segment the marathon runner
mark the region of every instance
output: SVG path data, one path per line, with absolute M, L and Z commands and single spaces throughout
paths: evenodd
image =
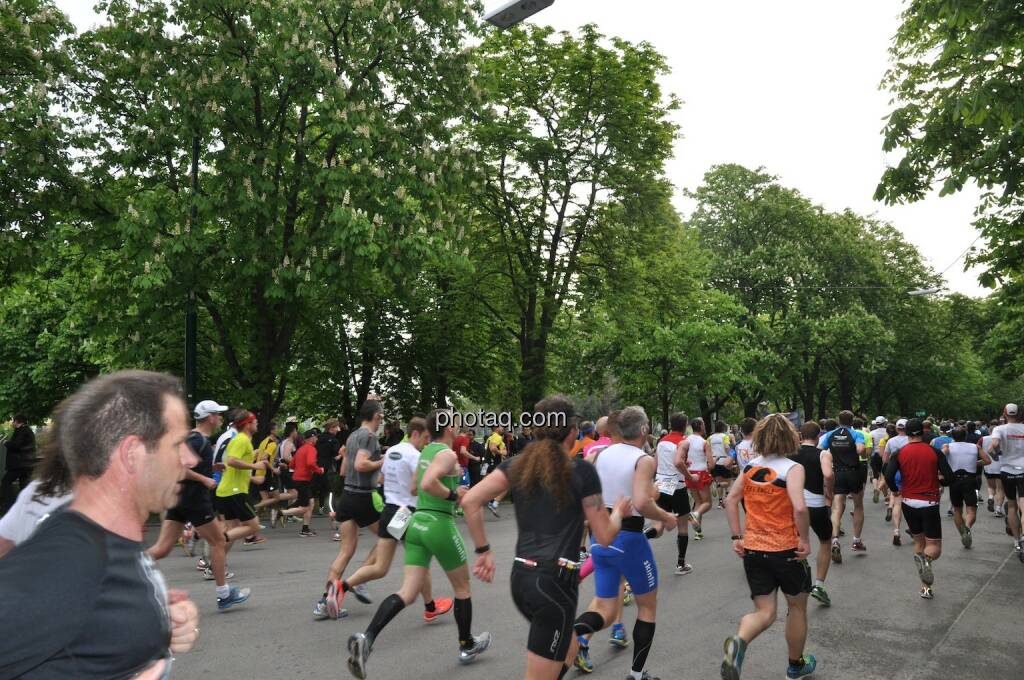
M 281 511 L 282 517 L 289 517 L 302 516 L 302 523 L 299 535 L 303 537 L 312 537 L 317 535 L 310 527 L 315 503 L 313 489 L 313 481 L 316 474 L 323 475 L 326 471 L 317 464 L 317 451 L 316 446 L 320 432 L 314 428 L 304 432 L 303 441 L 292 457 L 292 481 L 295 493 L 295 502 L 291 507 Z M 326 619 L 326 604 L 324 604 L 323 613 Z
M 737 455 L 736 462 L 737 466 L 740 471 L 752 460 L 757 457 L 757 453 L 753 450 L 753 433 L 758 422 L 752 418 L 744 418 L 739 425 L 740 431 L 742 435 L 742 440 L 737 443 L 736 448 Z
M 426 425 L 432 441 L 421 451 L 417 471 L 417 511 L 413 515 L 406 530 L 405 573 L 400 590 L 383 600 L 365 632 L 353 634 L 348 641 L 348 667 L 353 676 L 362 679 L 366 677 L 367 662 L 377 638 L 386 625 L 403 609 L 414 601 L 422 591 L 432 561 L 435 557 L 448 577 L 455 594 L 454 615 L 457 625 L 459 644 L 459 663 L 469 664 L 490 647 L 491 637 L 487 631 L 475 636 L 471 634 L 472 614 L 471 590 L 464 543 L 455 523 L 454 508 L 468 488 L 458 485 L 461 476 L 455 452 L 450 449 L 455 437 L 451 425 L 441 426 L 441 411 L 435 410 L 428 415 Z
M 195 426 L 185 441 L 198 459 L 198 463 L 186 472 L 181 488 L 178 504 L 166 511 L 157 542 L 146 551 L 152 559 L 158 560 L 167 556 L 175 545 L 186 523 L 190 523 L 193 528 L 209 545 L 211 565 L 204 570 L 204 578 L 216 581 L 217 610 L 223 611 L 246 601 L 250 595 L 250 588 L 229 587 L 226 583 L 228 576 L 226 569 L 227 537 L 221 522 L 215 517 L 209 491 L 216 489 L 218 485 L 212 479 L 213 448 L 209 437 L 221 426 L 222 414 L 228 409 L 211 400 L 199 401 L 194 410 Z
M 832 536 L 831 510 L 833 497 L 834 479 L 832 456 L 829 450 L 822 450 L 817 447 L 820 435 L 820 427 L 812 420 L 802 426 L 800 432 L 801 441 L 799 452 L 791 458 L 803 466 L 805 474 L 804 497 L 808 510 L 810 528 L 814 532 L 820 542 L 816 558 L 816 576 L 810 595 L 827 607 L 831 605 L 831 600 L 825 588 L 825 583 L 830 565 L 830 543 Z
M 676 464 L 681 470 L 684 460 L 688 471 L 685 478 L 685 485 L 693 494 L 695 507 L 688 517 L 695 527 L 694 539 L 700 542 L 703 538 L 701 518 L 711 507 L 710 487 L 713 482 L 709 471 L 714 465 L 711 447 L 704 437 L 705 425 L 702 418 L 696 418 L 691 421 L 692 434 L 681 441 L 676 453 Z
M 383 578 L 390 570 L 399 543 L 409 523 L 401 521 L 403 517 L 407 519 L 416 509 L 416 476 L 421 450 L 430 442 L 425 419 L 416 416 L 408 422 L 406 440 L 391 447 L 386 451 L 382 468 L 384 495 L 385 504 L 378 524 L 378 540 L 373 552 L 374 558 L 363 565 L 347 579 L 343 580 L 341 591 L 345 593 L 366 582 Z M 451 610 L 454 602 L 453 598 L 433 598 L 431 577 L 428 571 L 421 592 L 425 607 L 423 616 L 426 623 L 430 623 Z M 400 518 L 391 526 L 397 514 Z
M 761 420 L 754 433 L 755 449 L 762 454 L 746 466 L 734 484 L 727 500 L 727 516 L 732 533 L 733 549 L 742 559 L 755 610 L 742 618 L 736 635 L 727 638 L 721 672 L 722 680 L 739 680 L 747 646 L 777 619 L 777 590 L 782 589 L 788 606 L 785 634 L 788 650 L 787 678 L 802 678 L 815 673 L 816 657 L 805 653 L 807 629 L 807 598 L 811 588 L 810 569 L 805 559 L 810 551 L 808 542 L 809 516 L 803 493 L 805 477 L 803 466 L 787 457 L 800 446 L 800 436 L 784 414 L 773 414 Z M 745 506 L 746 527 L 741 527 L 740 504 Z
M 534 428 L 535 440 L 516 458 L 506 462 L 462 499 L 467 525 L 473 538 L 478 556 L 473 572 L 481 581 L 492 582 L 495 571 L 494 557 L 487 539 L 481 509 L 487 499 L 510 489 L 514 503 L 518 533 L 510 584 L 513 601 L 520 613 L 531 623 L 527 643 L 526 679 L 541 680 L 560 678 L 569 670 L 571 661 L 576 654 L 573 626 L 578 599 L 579 563 L 575 561 L 576 542 L 586 519 L 599 545 L 609 545 L 615 540 L 623 515 L 632 511 L 628 499 L 622 498 L 610 514 L 605 511 L 599 478 L 594 466 L 570 454 L 576 435 L 575 406 L 566 397 L 552 396 L 539 402 L 534 411 L 548 415 L 547 426 Z M 560 414 L 565 421 L 555 420 Z
M 887 486 L 890 491 L 890 505 L 886 520 L 892 521 L 894 527 L 893 534 L 893 545 L 899 547 L 902 543 L 900 531 L 902 519 L 902 502 L 899 484 L 901 483 L 901 475 L 897 474 L 894 479 L 898 486 L 892 487 L 887 480 Z M 890 436 L 883 450 L 883 465 L 887 466 L 890 459 L 909 441 L 905 431 L 907 422 L 906 418 L 899 418 L 895 426 L 895 435 Z
M 967 432 L 962 426 L 952 430 L 951 441 L 942 445 L 942 453 L 946 456 L 954 476 L 950 488 L 950 500 L 954 513 L 953 518 L 965 549 L 970 549 L 973 541 L 972 530 L 976 520 L 978 498 L 976 484 L 979 459 L 988 464 L 992 462 L 987 452 L 980 449 L 976 443 L 966 442 Z M 932 441 L 933 447 L 943 437 L 939 437 Z
M 934 577 L 932 564 L 941 556 L 942 533 L 939 506 L 941 484 L 947 486 L 954 477 L 953 472 L 944 456 L 923 440 L 924 430 L 923 421 L 917 417 L 906 422 L 905 429 L 908 442 L 889 458 L 885 471 L 887 482 L 893 489 L 897 486 L 896 475 L 901 474 L 902 511 L 914 542 L 914 559 L 921 582 L 920 597 L 932 600 Z
M 685 466 L 676 467 L 676 453 L 679 445 L 686 436 L 688 417 L 680 412 L 672 414 L 669 419 L 671 431 L 661 438 L 656 447 L 657 469 L 655 484 L 658 490 L 657 504 L 662 510 L 674 514 L 677 519 L 687 517 L 691 511 L 688 493 L 680 475 L 689 473 L 685 471 Z M 692 573 L 693 568 L 686 560 L 688 541 L 688 523 L 684 520 L 677 523 L 677 558 L 676 575 L 686 575 Z
M 1003 509 L 1005 497 L 1001 482 L 1001 461 L 990 457 L 992 462 L 984 467 L 984 475 L 987 487 L 987 508 L 989 512 L 1000 518 L 1004 516 Z M 988 453 L 995 439 L 994 430 L 999 424 L 999 420 L 992 420 L 989 424 L 989 434 L 980 439 L 977 445 L 980 450 Z
M 882 470 L 882 461 L 881 450 L 884 445 L 883 441 L 888 437 L 887 420 L 885 416 L 877 416 L 872 422 L 873 428 L 870 433 L 872 441 L 870 464 L 873 493 L 872 497 L 873 503 L 878 503 L 884 488 Z M 886 492 L 886 502 L 888 500 Z
M 833 527 L 831 557 L 837 564 L 843 562 L 839 538 L 840 524 L 846 505 L 847 495 L 852 498 L 854 505 L 854 535 L 851 549 L 855 552 L 866 552 L 866 548 L 861 537 L 864 523 L 863 493 L 866 476 L 862 468 L 860 459 L 866 449 L 863 433 L 853 428 L 854 416 L 852 412 L 846 410 L 839 412 L 837 428 L 823 435 L 819 442 L 819 447 L 831 453 L 835 473 L 834 494 L 832 509 L 832 521 Z
M 265 462 L 256 463 L 251 437 L 257 431 L 258 423 L 255 415 L 247 411 L 241 411 L 233 424 L 237 434 L 228 441 L 223 458 L 224 471 L 216 488 L 216 510 L 225 518 L 228 529 L 224 534 L 225 541 L 229 544 L 240 538 L 248 538 L 256 536 L 261 528 L 249 496 L 250 483 L 254 480 L 253 472 L 260 473 L 255 476 L 256 481 L 262 482 L 270 464 Z
M 714 465 L 711 469 L 710 473 L 715 483 L 715 487 L 719 508 L 724 508 L 724 501 L 732 480 L 736 475 L 735 470 L 736 464 L 729 452 L 731 447 L 730 436 L 726 433 L 728 428 L 725 422 L 717 421 L 715 425 L 715 432 L 707 439 L 711 447 Z
M 1015 550 L 1020 560 L 1024 563 L 1024 542 L 1021 535 L 1021 524 L 1020 503 L 1024 495 L 1024 425 L 1021 421 L 1021 414 L 1017 404 L 1010 403 L 1005 406 L 1004 411 L 1006 423 L 995 428 L 993 432 L 994 439 L 990 451 L 998 454 L 1001 467 L 1001 479 L 1007 504 L 1006 514 L 1008 527 L 1014 542 Z
M 606 546 L 594 541 L 591 546 L 594 569 L 596 606 L 576 619 L 575 631 L 578 636 L 592 634 L 604 628 L 615 617 L 622 578 L 631 586 L 638 611 L 633 633 L 634 646 L 631 679 L 652 678 L 644 669 L 655 631 L 658 580 L 657 567 L 648 539 L 644 534 L 644 517 L 662 522 L 668 530 L 676 528 L 676 516 L 658 507 L 652 496 L 652 482 L 656 468 L 654 459 L 644 453 L 641 447 L 646 436 L 648 419 L 642 407 L 633 406 L 623 409 L 618 416 L 616 425 L 623 443 L 613 444 L 596 454 L 595 466 L 601 481 L 603 502 L 606 508 L 614 508 L 622 497 L 631 499 L 633 508 L 631 516 L 623 518 L 621 531 L 612 543 Z

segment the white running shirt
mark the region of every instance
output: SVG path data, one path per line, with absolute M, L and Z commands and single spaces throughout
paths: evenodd
M 704 449 L 706 440 L 700 435 L 692 434 L 688 436 L 689 445 L 687 463 L 689 470 L 693 472 L 700 471 L 708 471 L 707 460 Z
M 381 469 L 384 480 L 384 494 L 386 503 L 406 507 L 411 509 L 416 507 L 416 495 L 409 491 L 417 470 L 420 453 L 410 442 L 402 442 L 389 448 L 385 454 L 383 465 Z

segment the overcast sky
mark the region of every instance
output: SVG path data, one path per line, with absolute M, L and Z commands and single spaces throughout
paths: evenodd
M 683 135 L 666 171 L 678 189 L 695 189 L 710 165 L 733 162 L 753 168 L 761 166 L 813 201 L 837 212 L 847 207 L 891 222 L 918 246 L 937 272 L 947 268 L 978 236 L 971 224 L 977 191 L 939 198 L 937 194 L 910 206 L 887 206 L 871 200 L 886 159 L 881 149 L 883 118 L 889 110 L 889 95 L 877 87 L 888 65 L 888 49 L 904 3 L 890 0 L 849 3 L 796 0 L 769 2 L 730 0 L 559 0 L 532 20 L 571 31 L 585 23 L 595 23 L 601 32 L 651 44 L 666 57 L 672 72 L 662 84 L 684 102 L 676 117 Z M 961 259 L 945 274 L 950 290 L 975 295 L 984 295 L 974 272 L 963 273 Z M 81 29 L 97 22 L 89 0 L 56 0 Z M 692 207 L 679 192 L 676 204 L 685 215 Z M 504 0 L 483 0 L 487 10 L 500 6 Z

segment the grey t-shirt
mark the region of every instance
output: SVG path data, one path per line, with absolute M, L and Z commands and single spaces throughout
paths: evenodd
M 363 427 L 359 427 L 351 433 L 346 442 L 345 467 L 345 491 L 369 493 L 373 490 L 376 472 L 357 472 L 355 466 L 358 450 L 365 450 L 369 452 L 371 461 L 378 461 L 382 455 L 379 442 L 376 436 Z

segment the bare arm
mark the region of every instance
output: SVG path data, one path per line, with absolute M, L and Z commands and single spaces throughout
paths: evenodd
M 654 476 L 655 462 L 653 458 L 646 456 L 639 459 L 634 472 L 632 491 L 632 504 L 636 511 L 649 519 L 671 523 L 676 517 L 658 507 L 651 494 L 651 480 Z
M 488 543 L 486 535 L 482 512 L 482 506 L 491 499 L 495 498 L 507 491 L 509 487 L 509 481 L 503 470 L 499 469 L 483 479 L 466 493 L 462 498 L 461 505 L 464 511 L 466 524 L 475 546 L 480 547 Z M 426 473 L 423 480 L 426 482 Z M 447 488 L 444 495 L 447 496 Z
M 979 440 L 978 446 L 979 458 L 983 461 L 985 465 L 989 465 L 992 463 L 992 459 L 986 451 Z
M 704 449 L 708 471 L 714 468 L 715 464 L 713 456 L 713 451 L 709 440 L 705 440 Z
M 690 444 L 689 439 L 683 439 L 677 446 L 674 462 L 675 466 L 685 478 L 692 481 L 696 480 L 696 476 L 690 473 L 688 467 L 688 455 Z
M 382 456 L 379 460 L 375 461 L 371 460 L 370 456 L 370 452 L 364 449 L 359 449 L 356 454 L 354 469 L 358 472 L 376 472 L 384 465 L 384 457 Z
M 835 477 L 833 469 L 833 461 L 831 453 L 826 450 L 821 453 L 820 462 L 824 480 L 824 494 L 830 505 L 834 495 L 834 485 Z
M 805 484 L 805 472 L 802 465 L 794 465 L 786 476 L 786 490 L 793 508 L 794 519 L 796 523 L 801 545 L 797 552 L 799 557 L 805 556 L 809 550 L 808 546 L 809 524 L 809 516 L 803 492 Z M 800 555 L 801 551 L 805 554 Z
M 5 538 L 0 537 L 0 558 L 1 558 L 13 549 L 15 546 L 14 542 L 9 540 Z

